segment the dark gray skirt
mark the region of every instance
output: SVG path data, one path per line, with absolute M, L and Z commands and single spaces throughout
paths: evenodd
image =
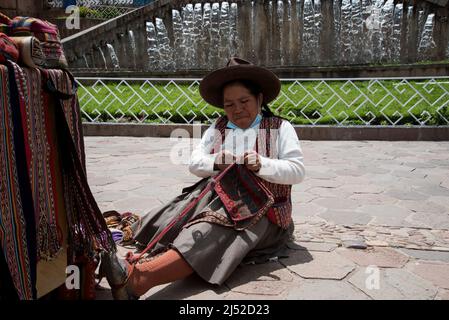
M 184 218 L 178 220 L 171 230 L 166 233 L 156 245 L 149 255 L 155 255 L 169 248 L 176 249 L 184 258 L 198 275 L 209 283 L 221 285 L 231 274 L 240 263 L 260 263 L 275 257 L 279 258 L 288 256 L 286 243 L 293 237 L 293 222 L 289 229 L 285 230 L 270 222 L 265 216 L 255 224 L 244 230 L 239 231 L 231 227 L 205 221 L 194 222 L 206 212 L 213 213 L 229 220 L 228 216 L 217 193 L 212 188 L 200 201 L 190 208 Z M 154 208 L 132 226 L 134 238 L 139 246 L 144 247 L 157 235 L 176 217 L 204 190 L 211 178 L 205 178 L 190 187 L 184 189 L 182 194 L 176 197 L 164 205 Z

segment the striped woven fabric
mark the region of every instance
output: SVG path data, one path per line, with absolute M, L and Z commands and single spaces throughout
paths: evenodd
M 8 266 L 12 281 L 16 289 L 19 299 L 33 299 L 33 284 L 30 260 L 29 257 L 25 213 L 27 202 L 23 202 L 21 197 L 22 193 L 19 181 L 19 172 L 17 166 L 20 160 L 16 156 L 16 149 L 14 143 L 15 134 L 20 133 L 15 129 L 13 118 L 13 108 L 11 105 L 11 98 L 10 83 L 8 73 L 8 68 L 4 65 L 0 65 L 0 202 L 1 206 L 0 215 L 0 240 L 1 250 Z
M 55 203 L 57 196 L 57 191 L 55 185 L 55 178 L 58 173 L 55 169 L 54 161 L 55 159 L 54 154 L 58 149 L 51 136 L 53 133 L 48 131 L 48 126 L 49 110 L 45 104 L 40 70 L 33 68 L 22 68 L 15 64 L 12 67 L 14 71 L 15 81 L 18 89 L 22 116 L 24 127 L 24 139 L 26 151 L 26 157 L 33 200 L 37 233 L 37 250 L 38 260 L 43 259 L 47 260 L 55 257 L 61 248 L 62 243 L 61 233 L 58 227 L 57 220 L 58 213 Z

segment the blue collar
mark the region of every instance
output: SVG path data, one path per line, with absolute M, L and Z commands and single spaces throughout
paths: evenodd
M 256 126 L 261 122 L 262 118 L 263 117 L 259 114 L 258 114 L 255 119 L 252 123 L 249 128 L 252 128 Z M 235 129 L 239 128 L 238 126 L 229 120 L 227 124 L 227 128 L 231 129 Z

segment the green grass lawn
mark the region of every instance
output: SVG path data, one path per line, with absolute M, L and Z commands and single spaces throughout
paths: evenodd
M 269 106 L 277 114 L 289 119 L 293 124 L 336 124 L 355 125 L 369 123 L 375 125 L 399 124 L 404 125 L 449 125 L 449 79 L 438 79 L 433 82 L 426 80 L 410 80 L 404 83 L 399 80 L 365 81 L 317 81 L 283 82 L 281 94 Z M 210 106 L 203 101 L 198 92 L 198 83 L 184 82 L 170 83 L 153 81 L 149 83 L 127 80 L 128 84 L 103 80 L 104 84 L 88 82 L 88 80 L 80 80 L 81 85 L 78 92 L 84 121 L 128 122 L 189 123 L 196 121 L 207 123 L 224 112 L 220 109 Z

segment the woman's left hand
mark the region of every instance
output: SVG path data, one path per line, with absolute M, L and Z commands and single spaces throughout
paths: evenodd
M 243 162 L 248 169 L 255 172 L 259 171 L 261 167 L 260 157 L 258 153 L 252 150 L 244 153 L 243 158 Z

